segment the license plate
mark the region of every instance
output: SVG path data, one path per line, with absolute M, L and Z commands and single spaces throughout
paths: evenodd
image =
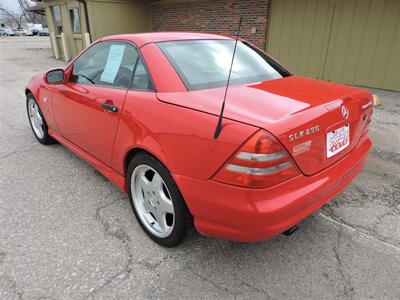
M 350 145 L 350 141 L 349 126 L 348 124 L 331 132 L 328 132 L 326 137 L 327 145 L 327 157 L 329 158 L 340 152 Z

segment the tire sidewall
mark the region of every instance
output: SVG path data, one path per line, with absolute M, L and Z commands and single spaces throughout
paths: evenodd
M 145 153 L 140 153 L 134 156 L 129 165 L 127 172 L 127 176 L 126 185 L 131 206 L 140 225 L 146 233 L 152 240 L 165 247 L 173 247 L 178 245 L 183 239 L 190 224 L 190 215 L 182 196 L 177 186 L 170 173 L 165 166 L 154 157 Z M 133 172 L 138 165 L 147 165 L 154 169 L 161 176 L 169 191 L 174 208 L 174 228 L 170 235 L 164 238 L 161 238 L 156 236 L 148 230 L 139 216 L 134 203 L 131 188 L 131 181 Z

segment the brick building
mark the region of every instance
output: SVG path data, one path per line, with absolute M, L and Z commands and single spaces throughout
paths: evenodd
M 241 37 L 251 42 L 262 49 L 266 47 L 268 0 L 232 0 L 226 1 L 205 0 L 201 1 L 192 1 L 169 3 L 153 3 L 151 12 L 152 14 L 152 25 L 154 31 L 200 31 L 234 36 L 236 34 L 239 20 L 241 15 L 243 17 L 242 24 Z
M 122 33 L 131 33 L 151 31 L 196 31 L 216 33 L 235 36 L 240 16 L 244 17 L 240 36 L 264 50 L 277 59 L 293 73 L 342 83 L 400 91 L 400 4 L 399 0 L 250 0 L 43 0 L 55 57 L 69 60 L 93 41 L 104 36 Z

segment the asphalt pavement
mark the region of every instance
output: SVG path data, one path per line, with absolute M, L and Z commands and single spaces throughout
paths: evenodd
M 128 197 L 84 161 L 59 144 L 44 147 L 36 141 L 31 131 L 26 114 L 24 88 L 31 76 L 53 67 L 64 66 L 64 62 L 53 59 L 48 37 L 0 37 L 0 299 L 151 299 L 155 298 L 172 299 L 182 298 L 267 299 L 400 299 L 400 93 L 378 90 L 370 90 L 382 97 L 382 107 L 376 109 L 369 133 L 374 143 L 367 165 L 355 181 L 331 202 L 302 223 L 300 230 L 290 237 L 281 236 L 259 243 L 237 243 L 208 238 L 193 234 L 180 248 L 166 249 L 158 246 L 145 235 L 135 219 L 128 201 Z

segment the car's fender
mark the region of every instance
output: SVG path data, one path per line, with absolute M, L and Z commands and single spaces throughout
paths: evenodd
M 25 88 L 25 94 L 32 93 L 35 98 L 37 98 L 38 95 L 41 82 L 41 78 L 43 77 L 43 74 L 39 74 L 32 77 Z
M 57 125 L 55 121 L 52 106 L 52 96 L 54 87 L 45 83 L 44 78 L 46 73 L 42 73 L 33 77 L 32 78 L 27 85 L 25 89 L 25 94 L 32 93 L 36 100 L 46 121 L 48 127 L 56 131 L 58 131 Z

